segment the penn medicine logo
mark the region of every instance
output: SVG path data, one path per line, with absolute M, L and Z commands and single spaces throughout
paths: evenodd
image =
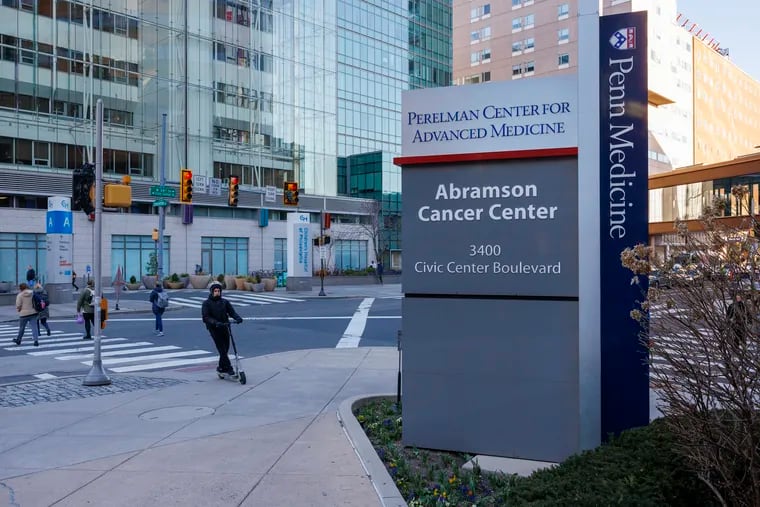
M 612 47 L 619 50 L 624 50 L 635 49 L 636 45 L 636 27 L 628 27 L 626 28 L 619 29 L 613 33 L 609 40 Z

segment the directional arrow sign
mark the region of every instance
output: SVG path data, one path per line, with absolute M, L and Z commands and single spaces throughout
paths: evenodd
M 169 204 L 167 200 L 163 199 L 158 199 L 153 202 L 153 206 L 156 207 L 164 207 L 168 205 Z

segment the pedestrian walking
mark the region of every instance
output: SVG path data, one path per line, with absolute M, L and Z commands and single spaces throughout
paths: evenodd
M 75 292 L 79 292 L 79 288 L 76 283 L 77 274 L 76 273 L 73 269 L 72 272 L 71 284 L 73 287 Z
M 34 286 L 33 293 L 33 302 L 35 306 L 35 309 L 39 309 L 37 316 L 37 327 L 38 335 L 41 335 L 41 324 L 46 330 L 47 337 L 51 335 L 51 331 L 47 321 L 49 317 L 49 299 L 48 294 L 40 283 L 38 283 Z
M 87 286 L 81 293 L 78 299 L 76 310 L 79 315 L 80 312 L 84 320 L 85 332 L 84 340 L 92 340 L 91 328 L 94 323 L 94 317 L 95 309 L 93 304 L 94 290 L 94 280 L 90 279 L 87 282 Z
M 218 282 L 213 282 L 209 288 L 210 293 L 207 299 L 202 306 L 202 320 L 205 324 L 214 342 L 219 354 L 219 359 L 217 372 L 233 375 L 235 373 L 228 356 L 230 341 L 228 324 L 231 316 L 239 325 L 243 320 L 237 313 L 229 301 L 222 297 L 222 285 Z
M 737 292 L 734 296 L 734 300 L 729 306 L 727 312 L 727 318 L 729 326 L 729 334 L 733 343 L 736 347 L 746 344 L 749 331 L 751 327 L 751 315 L 746 304 L 743 300 L 741 293 Z
M 34 346 L 38 346 L 37 313 L 34 308 L 33 299 L 33 292 L 25 282 L 19 285 L 19 292 L 16 298 L 16 308 L 19 315 L 19 328 L 17 336 L 13 341 L 20 346 L 27 323 L 31 324 L 30 325 L 34 342 Z
M 377 272 L 377 276 L 380 284 L 383 284 L 383 276 L 384 268 L 382 260 L 377 261 L 377 269 L 376 267 Z
M 36 272 L 32 266 L 33 265 L 28 265 L 26 275 L 27 287 L 29 288 L 33 287 L 34 283 L 36 279 Z
M 161 286 L 158 283 L 151 292 L 148 300 L 152 303 L 152 311 L 155 317 L 155 329 L 154 331 L 157 336 L 164 336 L 162 320 L 162 316 L 168 304 L 168 296 Z

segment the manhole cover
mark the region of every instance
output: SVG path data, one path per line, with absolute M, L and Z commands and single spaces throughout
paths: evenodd
M 211 407 L 195 406 L 179 406 L 177 407 L 171 407 L 153 410 L 142 413 L 139 417 L 144 420 L 151 421 L 169 421 L 167 422 L 181 421 L 199 418 L 214 414 L 215 410 Z

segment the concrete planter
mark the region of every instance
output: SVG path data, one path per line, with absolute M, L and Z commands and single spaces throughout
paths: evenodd
M 141 281 L 142 279 L 142 285 L 147 289 L 152 290 L 156 285 L 156 276 L 144 275 L 146 276 L 142 276 Z
M 235 276 L 231 275 L 225 275 L 224 278 L 225 282 L 224 280 L 225 289 L 230 290 L 234 290 L 236 289 Z
M 182 281 L 176 282 L 172 282 L 170 281 L 165 283 L 167 285 L 169 289 L 181 289 L 185 288 L 185 283 Z
M 264 290 L 267 291 L 274 291 L 276 287 L 277 282 L 275 278 L 264 278 L 262 281 L 264 285 Z
M 129 291 L 134 291 L 139 290 L 139 289 L 141 286 L 141 284 L 139 283 L 127 283 L 126 286 Z
M 203 289 L 207 288 L 211 279 L 211 275 L 190 275 L 189 280 L 190 286 L 195 289 Z

